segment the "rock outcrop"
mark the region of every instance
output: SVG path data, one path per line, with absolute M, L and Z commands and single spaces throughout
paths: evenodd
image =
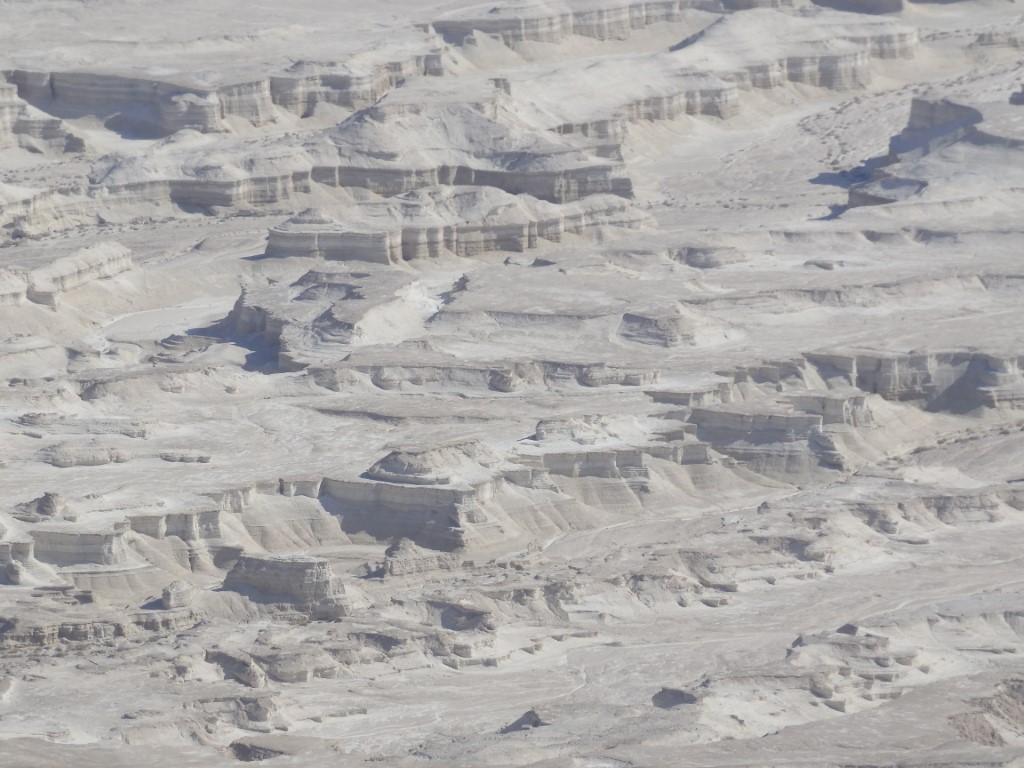
M 301 555 L 241 555 L 225 577 L 224 588 L 242 593 L 255 602 L 266 603 L 284 603 L 317 618 L 336 618 L 347 615 L 351 609 L 351 603 L 347 598 L 344 587 L 333 574 L 329 562 L 321 558 Z
M 15 505 L 13 515 L 16 519 L 31 523 L 49 521 L 57 521 L 67 519 L 74 520 L 75 516 L 70 510 L 68 500 L 60 494 L 48 492 L 33 500 Z
M 399 195 L 384 203 L 365 203 L 347 211 L 343 218 L 336 219 L 320 211 L 307 211 L 271 229 L 266 252 L 268 256 L 283 257 L 297 255 L 318 257 L 330 260 L 370 261 L 385 264 L 435 257 L 446 252 L 467 258 L 485 251 L 522 251 L 537 247 L 539 240 L 558 242 L 567 233 L 586 235 L 589 230 L 608 225 L 635 228 L 644 222 L 645 217 L 620 198 L 609 196 L 592 196 L 578 202 L 557 206 L 522 195 L 514 196 L 489 187 L 458 187 L 430 187 Z
M 41 526 L 32 528 L 30 534 L 34 542 L 34 557 L 41 562 L 62 566 L 88 563 L 102 565 L 120 565 L 129 562 L 129 551 L 124 539 L 129 527 L 124 523 L 116 523 L 108 529 L 89 531 L 66 524 L 62 527 L 50 526 Z
M 131 133 L 166 135 L 185 129 L 205 132 L 224 132 L 230 130 L 230 118 L 239 118 L 257 127 L 275 121 L 277 108 L 301 116 L 309 116 L 321 104 L 358 109 L 372 105 L 404 78 L 420 75 L 439 75 L 444 71 L 441 49 L 425 37 L 422 52 L 392 61 L 379 62 L 369 71 L 309 61 L 295 61 L 292 66 L 272 76 L 261 79 L 203 87 L 149 78 L 87 72 L 43 72 L 17 69 L 7 74 L 8 82 L 24 100 L 41 110 L 68 116 L 95 115 L 107 118 L 120 118 L 123 129 Z M 127 104 L 132 114 L 122 116 Z
M 628 38 L 635 31 L 660 22 L 682 21 L 685 10 L 703 5 L 700 1 L 674 0 L 667 2 L 630 2 L 626 0 L 602 8 L 570 9 L 554 12 L 543 4 L 526 2 L 506 7 L 497 7 L 486 15 L 478 15 L 479 9 L 456 12 L 434 20 L 433 28 L 451 43 L 465 45 L 474 32 L 498 36 L 505 45 L 511 46 L 528 41 L 558 43 L 568 36 L 574 35 L 602 40 L 619 40 Z
M 848 207 L 946 199 L 970 199 L 978 168 L 999 166 L 999 154 L 1006 150 L 1018 151 L 1024 147 L 1024 132 L 1020 128 L 1013 95 L 1006 101 L 976 100 L 964 95 L 955 98 L 919 97 L 912 100 L 907 126 L 890 140 L 888 155 L 880 166 L 873 167 L 868 180 L 850 185 Z M 1020 180 L 1011 172 L 1002 176 L 1002 183 L 1012 190 Z
M 27 275 L 26 297 L 32 302 L 57 308 L 61 294 L 78 288 L 92 281 L 111 278 L 132 268 L 131 251 L 118 243 L 109 242 L 81 249 L 70 256 L 56 261 L 48 266 L 34 270 Z
M 392 196 L 424 187 L 447 185 L 495 187 L 510 194 L 526 194 L 549 202 L 566 203 L 597 194 L 632 195 L 631 181 L 625 176 L 620 162 L 595 158 L 552 137 L 538 134 L 528 126 L 504 113 L 499 121 L 494 103 L 481 107 L 472 103 L 410 103 L 386 100 L 339 125 L 307 150 L 314 157 L 313 181 L 327 186 L 364 188 L 381 195 Z M 457 134 L 436 135 L 443 125 L 460 125 Z

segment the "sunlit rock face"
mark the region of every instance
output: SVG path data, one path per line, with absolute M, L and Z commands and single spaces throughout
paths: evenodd
M 256 761 L 285 765 L 620 768 L 679 765 L 1014 766 L 1024 762 L 1020 545 L 1024 519 L 1024 366 L 1022 18 L 1014 3 L 880 0 L 531 0 L 484 5 L 434 0 L 269 3 L 41 0 L 3 3 L 0 15 L 0 622 L 0 766 L 216 767 Z

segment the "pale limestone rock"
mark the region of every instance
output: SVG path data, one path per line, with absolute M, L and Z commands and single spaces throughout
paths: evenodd
M 75 515 L 70 512 L 70 506 L 67 499 L 58 493 L 46 492 L 40 497 L 33 500 L 16 505 L 14 515 L 17 519 L 27 522 L 53 521 L 67 519 L 75 519 Z
M 57 307 L 61 293 L 73 290 L 93 281 L 111 278 L 132 268 L 131 251 L 120 244 L 109 242 L 82 249 L 66 259 L 61 259 L 46 267 L 35 270 L 28 274 L 27 298 L 34 303 Z
M 113 525 L 110 529 L 91 532 L 82 531 L 69 524 L 60 527 L 52 526 L 31 528 L 30 534 L 34 542 L 34 557 L 42 562 L 57 565 L 70 565 L 88 563 L 103 565 L 119 565 L 129 562 L 129 551 L 124 540 L 128 527 L 126 522 Z
M 196 590 L 192 585 L 186 582 L 179 581 L 175 581 L 163 589 L 161 600 L 162 607 L 166 610 L 187 607 L 191 605 L 195 595 Z
M 364 204 L 335 218 L 320 211 L 307 211 L 271 229 L 266 253 L 269 257 L 315 256 L 329 260 L 352 260 L 389 264 L 435 257 L 447 252 L 468 258 L 485 251 L 522 251 L 537 247 L 541 240 L 559 242 L 566 233 L 587 234 L 588 230 L 603 226 L 640 227 L 646 219 L 625 201 L 614 197 L 593 197 L 570 205 L 556 206 L 522 195 L 512 196 L 489 187 L 430 187 L 403 194 L 383 204 Z

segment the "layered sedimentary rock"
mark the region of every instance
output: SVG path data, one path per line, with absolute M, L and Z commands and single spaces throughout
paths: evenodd
M 659 345 L 669 347 L 693 342 L 696 334 L 696 325 L 690 317 L 678 307 L 669 307 L 664 309 L 646 312 L 630 312 L 624 314 L 618 333 L 625 338 L 639 343 Z
M 74 151 L 79 151 L 85 148 L 80 138 L 73 136 L 61 120 L 29 105 L 19 95 L 18 88 L 12 84 L 0 82 L 0 147 L 16 144 L 34 153 Z
M 560 87 L 561 73 L 539 68 L 520 73 L 505 83 L 500 98 L 532 121 L 553 131 L 576 146 L 590 149 L 600 157 L 621 159 L 623 146 L 633 125 L 649 122 L 671 121 L 684 116 L 706 116 L 723 119 L 733 118 L 742 111 L 742 94 L 737 84 L 682 64 L 677 53 L 663 53 L 656 56 L 634 56 L 622 61 L 593 63 L 574 72 L 575 89 L 567 90 Z
M 375 538 L 384 540 L 407 538 L 421 546 L 443 551 L 451 551 L 465 546 L 467 542 L 466 517 L 472 518 L 479 505 L 490 500 L 496 490 L 492 480 L 471 484 L 463 482 L 425 485 L 375 481 L 371 479 L 350 481 L 325 478 L 321 491 L 331 506 L 337 505 L 342 511 L 342 527 L 349 531 L 366 533 Z
M 479 113 L 470 104 L 452 105 L 429 111 L 422 104 L 390 107 L 386 101 L 341 124 L 299 152 L 282 142 L 247 148 L 241 152 L 223 140 L 185 129 L 163 140 L 145 154 L 109 154 L 94 165 L 78 200 L 58 200 L 62 209 L 73 205 L 85 211 L 167 201 L 187 209 L 195 207 L 253 208 L 293 200 L 314 191 L 317 185 L 364 188 L 388 196 L 430 186 L 455 184 L 495 187 L 511 194 L 525 193 L 551 202 L 571 202 L 592 194 L 609 193 L 629 197 L 631 187 L 618 162 L 599 158 L 534 133 L 527 126 L 510 125 Z M 444 149 L 429 150 L 425 135 L 457 112 L 468 125 L 461 142 L 444 141 Z M 71 214 L 59 209 L 49 214 L 42 209 L 43 202 L 11 201 L 6 212 L 11 218 L 22 217 L 26 232 L 41 224 L 46 214 L 57 218 Z
M 277 257 L 307 255 L 332 260 L 370 261 L 385 264 L 435 257 L 445 252 L 468 258 L 484 251 L 522 251 L 537 247 L 539 239 L 558 242 L 565 233 L 586 234 L 588 230 L 605 225 L 639 227 L 645 218 L 625 201 L 613 196 L 593 196 L 578 202 L 557 206 L 522 195 L 514 196 L 489 187 L 429 187 L 397 196 L 385 203 L 361 205 L 336 218 L 319 211 L 308 211 L 270 230 L 266 254 Z
M 424 36 L 421 53 L 375 64 L 369 71 L 324 62 L 300 60 L 272 76 L 257 80 L 218 84 L 202 87 L 183 82 L 82 71 L 45 72 L 16 69 L 7 74 L 8 85 L 23 99 L 41 110 L 70 117 L 92 115 L 113 119 L 127 133 L 168 135 L 185 128 L 205 133 L 230 131 L 229 118 L 238 118 L 258 127 L 276 121 L 278 108 L 302 117 L 311 115 L 320 104 L 359 109 L 372 105 L 404 78 L 420 75 L 440 75 L 443 71 L 442 53 L 429 37 Z
M 836 89 L 855 88 L 870 81 L 869 58 L 908 58 L 913 56 L 917 45 L 917 30 L 884 19 L 867 20 L 812 7 L 805 7 L 796 11 L 754 10 L 727 16 L 676 46 L 681 62 L 715 71 L 721 78 L 733 80 L 745 87 L 772 88 L 790 82 Z M 760 48 L 755 51 L 737 51 L 728 43 L 737 35 L 748 35 L 754 27 L 774 29 L 778 39 L 786 39 L 785 51 Z
M 83 443 L 79 442 L 66 442 L 51 446 L 44 450 L 41 456 L 42 460 L 57 468 L 69 468 L 83 466 L 98 466 L 113 463 L 124 463 L 130 459 L 130 455 L 117 448 L 94 442 Z
M 394 451 L 375 463 L 365 474 L 369 479 L 419 485 L 450 485 L 454 475 L 468 471 L 471 477 L 480 474 L 482 468 L 494 467 L 502 459 L 486 446 L 475 440 L 432 448 Z
M 527 2 L 511 6 L 495 8 L 485 16 L 476 15 L 475 10 L 452 13 L 433 22 L 434 29 L 448 40 L 465 45 L 466 38 L 476 31 L 500 37 L 505 44 L 511 46 L 527 41 L 556 43 L 571 35 L 607 40 L 627 39 L 632 32 L 660 22 L 681 21 L 686 9 L 715 6 L 687 0 L 671 0 L 664 2 L 620 2 L 596 8 L 567 9 L 554 13 L 543 4 Z
M 480 107 L 471 103 L 391 103 L 387 99 L 341 124 L 309 149 L 315 160 L 312 180 L 328 186 L 365 188 L 386 196 L 435 185 L 492 186 L 512 194 L 525 194 L 556 203 L 571 202 L 592 194 L 609 193 L 630 197 L 631 185 L 618 162 L 597 159 L 548 137 L 536 133 L 514 120 L 498 120 L 492 104 Z M 442 126 L 459 125 L 454 135 Z
M 92 532 L 86 532 L 69 526 L 59 527 L 36 527 L 31 529 L 31 535 L 34 542 L 34 555 L 37 560 L 57 565 L 73 565 L 87 563 L 102 565 L 119 565 L 128 562 L 128 551 L 123 539 L 128 529 L 127 524 L 115 524 L 109 530 Z
M 319 618 L 343 616 L 349 611 L 342 585 L 336 581 L 328 561 L 320 558 L 297 555 L 292 556 L 276 555 L 241 555 L 225 578 L 224 588 L 240 592 L 259 602 L 282 602 L 294 605 L 297 609 L 310 612 Z
M 132 268 L 131 251 L 118 243 L 109 242 L 85 248 L 66 258 L 55 261 L 49 266 L 32 271 L 27 276 L 26 296 L 32 302 L 57 308 L 60 295 L 96 280 L 111 278 Z
M 230 151 L 218 154 L 223 145 L 215 137 L 205 137 L 187 129 L 164 140 L 144 156 L 107 156 L 94 166 L 90 175 L 91 197 L 106 205 L 120 201 L 126 203 L 151 200 L 168 200 L 180 206 L 248 206 L 272 203 L 290 199 L 311 187 L 312 160 L 304 153 L 278 146 L 240 153 Z
M 8 479 L 0 523 L 0 739 L 12 764 L 213 765 L 236 759 L 303 763 L 483 765 L 597 768 L 684 764 L 910 765 L 1013 765 L 1022 755 L 1018 730 L 1024 605 L 1017 576 L 1024 495 L 1021 479 L 1020 220 L 1018 26 L 1010 5 L 976 0 L 876 16 L 896 4 L 846 2 L 846 13 L 776 0 L 565 0 L 478 7 L 448 2 L 262 4 L 241 14 L 232 0 L 181 0 L 170 15 L 136 0 L 91 3 L 5 3 L 0 35 L 0 251 L 0 479 Z M 908 194 L 890 207 L 842 210 L 847 188 L 879 169 Z
M 910 354 L 886 354 L 838 351 L 834 353 L 807 355 L 809 359 L 826 378 L 840 378 L 867 392 L 876 393 L 889 400 L 916 401 L 931 409 L 965 411 L 980 407 L 1016 406 L 1021 396 L 1022 370 L 1019 356 L 979 352 L 945 352 Z
M 143 511 L 129 515 L 128 522 L 132 531 L 157 539 L 163 539 L 170 536 L 178 538 L 186 542 L 195 542 L 206 539 L 220 539 L 222 534 L 220 516 L 220 511 L 211 509 L 196 511 L 161 511 L 157 513 Z
M 844 468 L 861 461 L 857 439 L 849 436 L 886 427 L 874 416 L 868 395 L 873 394 L 892 401 L 913 403 L 917 407 L 933 411 L 968 412 L 984 408 L 1018 408 L 1021 397 L 1020 363 L 1015 356 L 973 352 L 955 353 L 887 354 L 846 352 L 839 350 L 805 355 L 806 361 L 729 373 L 732 382 L 689 391 L 649 391 L 655 402 L 682 406 L 682 410 L 670 415 L 695 425 L 697 438 L 717 450 L 767 473 L 804 471 L 798 467 Z

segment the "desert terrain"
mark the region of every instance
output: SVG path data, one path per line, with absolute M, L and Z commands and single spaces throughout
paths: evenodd
M 1017 0 L 513 0 L 509 3 L 217 0 L 0 0 L 0 767 L 215 768 L 259 761 L 275 768 L 379 765 L 520 768 L 1024 766 L 1024 6 Z

